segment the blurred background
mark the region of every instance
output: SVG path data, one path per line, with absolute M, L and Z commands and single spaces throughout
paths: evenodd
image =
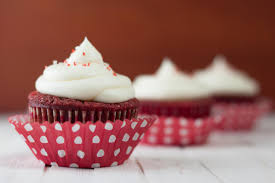
M 183 70 L 190 71 L 207 66 L 218 52 L 224 54 L 235 67 L 246 71 L 260 82 L 262 87 L 262 94 L 275 99 L 275 85 L 273 80 L 275 72 L 275 0 L 252 0 L 248 1 L 240 0 L 214 0 L 210 1 L 200 0 L 195 1 L 185 0 L 111 1 L 100 1 L 92 0 L 74 1 L 70 0 L 26 1 L 14 0 L 6 1 L 0 0 L 0 75 L 1 81 L 0 112 L 23 110 L 26 106 L 28 93 L 34 89 L 35 80 L 42 72 L 45 65 L 50 65 L 54 59 L 61 61 L 68 57 L 72 49 L 82 42 L 85 35 L 102 54 L 105 61 L 111 64 L 113 69 L 132 78 L 141 73 L 152 73 L 157 69 L 163 57 L 168 56 Z

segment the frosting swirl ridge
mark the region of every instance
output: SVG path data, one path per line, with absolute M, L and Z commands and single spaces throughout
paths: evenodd
M 226 62 L 226 58 L 225 57 L 221 55 L 217 55 L 214 59 L 212 64 L 207 68 L 206 69 L 195 72 L 194 77 L 199 81 L 203 83 L 208 87 L 212 94 L 217 95 L 236 95 L 251 96 L 256 95 L 258 94 L 260 89 L 258 84 L 256 80 L 255 80 L 249 76 L 244 72 L 241 71 L 234 68 Z
M 43 73 L 36 81 L 36 88 L 40 93 L 86 101 L 92 101 L 108 103 L 117 103 L 126 101 L 135 97 L 134 90 L 132 86 L 131 81 L 128 77 L 115 73 L 107 63 L 104 63 L 102 56 L 90 42 L 85 38 L 81 45 L 76 47 L 75 50 L 65 62 L 55 63 L 45 68 Z
M 201 98 L 208 97 L 208 91 L 200 82 L 196 81 L 190 76 L 184 73 L 178 69 L 170 59 L 165 58 L 157 71 L 155 75 L 143 75 L 136 77 L 134 82 L 134 86 L 136 93 L 137 98 L 147 100 L 183 100 L 196 99 Z

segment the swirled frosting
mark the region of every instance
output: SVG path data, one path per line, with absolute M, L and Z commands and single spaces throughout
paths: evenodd
M 115 73 L 108 64 L 104 63 L 102 56 L 90 42 L 86 37 L 79 47 L 78 45 L 71 54 L 69 58 L 62 62 L 57 63 L 56 61 L 51 65 L 45 68 L 43 73 L 36 81 L 36 88 L 40 93 L 53 95 L 55 96 L 81 100 L 86 101 L 93 101 L 107 103 L 117 103 L 126 101 L 135 97 L 134 89 L 129 78 L 125 76 Z
M 212 94 L 217 95 L 233 95 L 250 96 L 257 95 L 259 91 L 259 86 L 257 82 L 245 73 L 239 70 L 235 69 L 226 62 L 226 58 L 221 55 L 217 55 L 214 59 L 212 64 L 207 68 L 206 69 L 195 72 L 194 77 L 199 81 L 207 85 Z
M 169 58 L 165 58 L 156 73 L 152 75 L 143 75 L 136 77 L 134 82 L 134 86 L 137 98 L 147 100 L 185 100 L 203 98 L 208 97 L 208 90 L 199 82 L 194 80 L 193 78 L 179 70 L 173 63 Z

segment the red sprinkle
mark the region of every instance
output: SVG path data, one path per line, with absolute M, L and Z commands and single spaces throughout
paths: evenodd
M 83 64 L 81 65 L 86 66 L 86 64 Z
M 76 66 L 77 65 L 76 62 L 73 62 L 73 65 Z
M 85 52 L 83 52 L 83 56 L 85 56 Z
M 67 60 L 62 61 L 65 63 L 67 63 Z
M 67 66 L 70 66 L 70 64 L 67 64 Z
M 72 53 L 75 52 L 75 49 L 72 49 Z
M 88 63 L 88 66 L 90 66 L 90 63 Z
M 113 74 L 114 76 L 118 76 L 117 75 L 114 71 Z

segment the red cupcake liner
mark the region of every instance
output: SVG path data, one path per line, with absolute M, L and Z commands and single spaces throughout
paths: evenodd
M 97 121 L 96 123 L 90 122 L 83 123 L 79 122 L 72 123 L 68 122 L 61 123 L 57 121 L 53 123 L 45 122 L 41 123 L 31 122 L 28 115 L 17 115 L 9 118 L 9 121 L 19 134 L 23 136 L 27 145 L 36 157 L 47 165 L 56 165 L 64 167 L 69 167 L 92 168 L 114 166 L 122 164 L 126 160 L 127 160 L 136 146 L 142 138 L 147 130 L 153 123 L 155 119 L 154 117 L 147 116 L 136 119 L 122 121 L 117 119 L 114 123 L 109 121 L 105 122 Z
M 273 104 L 271 100 L 264 98 L 266 99 L 262 99 L 258 102 L 259 112 L 261 117 L 266 115 L 272 112 Z
M 200 144 L 206 143 L 209 136 L 213 128 L 214 120 L 212 117 L 200 118 L 195 119 L 191 118 L 175 117 L 160 116 L 152 126 L 146 133 L 142 142 L 143 144 L 158 145 L 177 145 L 182 146 Z
M 46 121 L 51 122 L 59 121 L 60 122 L 70 121 L 71 122 L 80 121 L 84 123 L 84 122 L 89 121 L 94 122 L 98 121 L 102 121 L 104 122 L 109 120 L 110 121 L 129 119 L 136 118 L 138 113 L 138 109 L 126 109 L 117 111 L 105 110 L 92 110 L 88 111 L 84 110 L 83 111 L 75 110 L 62 110 L 54 109 L 39 107 L 33 107 L 29 106 L 29 111 L 30 119 L 31 121 L 40 122 Z
M 262 114 L 260 105 L 257 101 L 256 103 L 218 103 L 214 104 L 212 110 L 213 114 L 215 117 L 215 125 L 216 129 L 223 130 L 233 131 L 240 130 L 250 130 L 254 128 L 257 120 L 261 115 Z

